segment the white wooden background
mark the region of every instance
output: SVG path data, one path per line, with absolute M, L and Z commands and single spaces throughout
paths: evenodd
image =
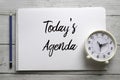
M 62 80 L 71 80 L 75 79 L 88 80 L 109 80 L 118 80 L 120 77 L 120 0 L 0 0 L 0 80 L 41 80 L 57 80 L 61 79 Z M 15 9 L 16 10 L 19 8 L 32 8 L 51 7 L 88 7 L 90 6 L 101 6 L 106 8 L 107 12 L 107 30 L 111 32 L 116 38 L 118 43 L 118 47 L 117 52 L 115 56 L 107 67 L 108 68 L 107 70 L 99 71 L 92 71 L 88 70 L 80 71 L 55 71 L 49 72 L 51 71 L 42 72 L 44 71 L 36 72 L 15 72 L 15 14 L 14 16 L 14 20 L 13 25 L 14 23 L 13 34 L 13 61 L 14 65 L 12 69 L 10 71 L 9 66 L 9 20 L 8 22 L 9 16 L 9 12 L 11 12 L 15 13 Z

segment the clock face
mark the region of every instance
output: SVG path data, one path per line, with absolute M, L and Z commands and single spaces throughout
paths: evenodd
M 97 32 L 93 32 L 88 38 L 86 43 L 86 47 L 87 51 L 91 58 L 92 58 L 97 61 L 102 61 L 100 62 L 104 61 L 107 61 L 113 57 L 115 53 L 117 45 L 116 47 L 116 43 L 115 40 L 111 34 L 105 31 L 95 31 Z

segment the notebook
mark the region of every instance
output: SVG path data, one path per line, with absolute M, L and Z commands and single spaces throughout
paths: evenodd
M 86 59 L 86 54 L 84 48 L 84 43 L 88 35 L 92 32 L 98 30 L 106 30 L 106 26 L 105 9 L 101 7 L 85 7 L 81 8 L 24 8 L 18 9 L 17 13 L 17 17 L 16 38 L 16 71 L 43 71 L 50 70 L 50 71 L 59 70 L 99 70 L 101 66 L 99 66 L 93 62 Z

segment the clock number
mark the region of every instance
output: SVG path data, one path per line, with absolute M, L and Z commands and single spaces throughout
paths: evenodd
M 94 52 L 91 53 L 94 54 Z
M 113 47 L 111 47 L 111 50 L 113 50 Z
M 96 36 L 98 36 L 98 33 L 96 33 Z
M 91 50 L 91 47 L 87 48 L 90 50 Z
M 102 33 L 101 36 L 104 36 L 104 33 Z
M 103 55 L 103 59 L 104 58 L 107 56 Z
M 110 55 L 110 52 L 106 53 L 109 55 Z
M 92 41 L 88 41 L 88 44 L 92 43 L 90 42 Z
M 108 35 L 107 38 L 108 39 L 109 39 Z
M 91 40 L 92 39 L 95 37 L 91 36 Z
M 112 41 L 110 41 L 110 44 L 112 44 Z
M 97 55 L 97 58 L 99 58 L 99 55 Z

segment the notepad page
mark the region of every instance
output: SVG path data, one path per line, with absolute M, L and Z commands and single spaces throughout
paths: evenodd
M 101 69 L 99 65 L 94 65 L 94 60 L 93 62 L 86 59 L 86 54 L 84 48 L 84 42 L 89 34 L 94 31 L 99 30 L 106 30 L 106 20 L 105 9 L 100 7 L 88 7 L 86 8 L 24 8 L 18 9 L 17 14 L 17 18 L 16 37 L 16 70 L 19 71 L 24 71 L 51 70 L 97 70 Z

